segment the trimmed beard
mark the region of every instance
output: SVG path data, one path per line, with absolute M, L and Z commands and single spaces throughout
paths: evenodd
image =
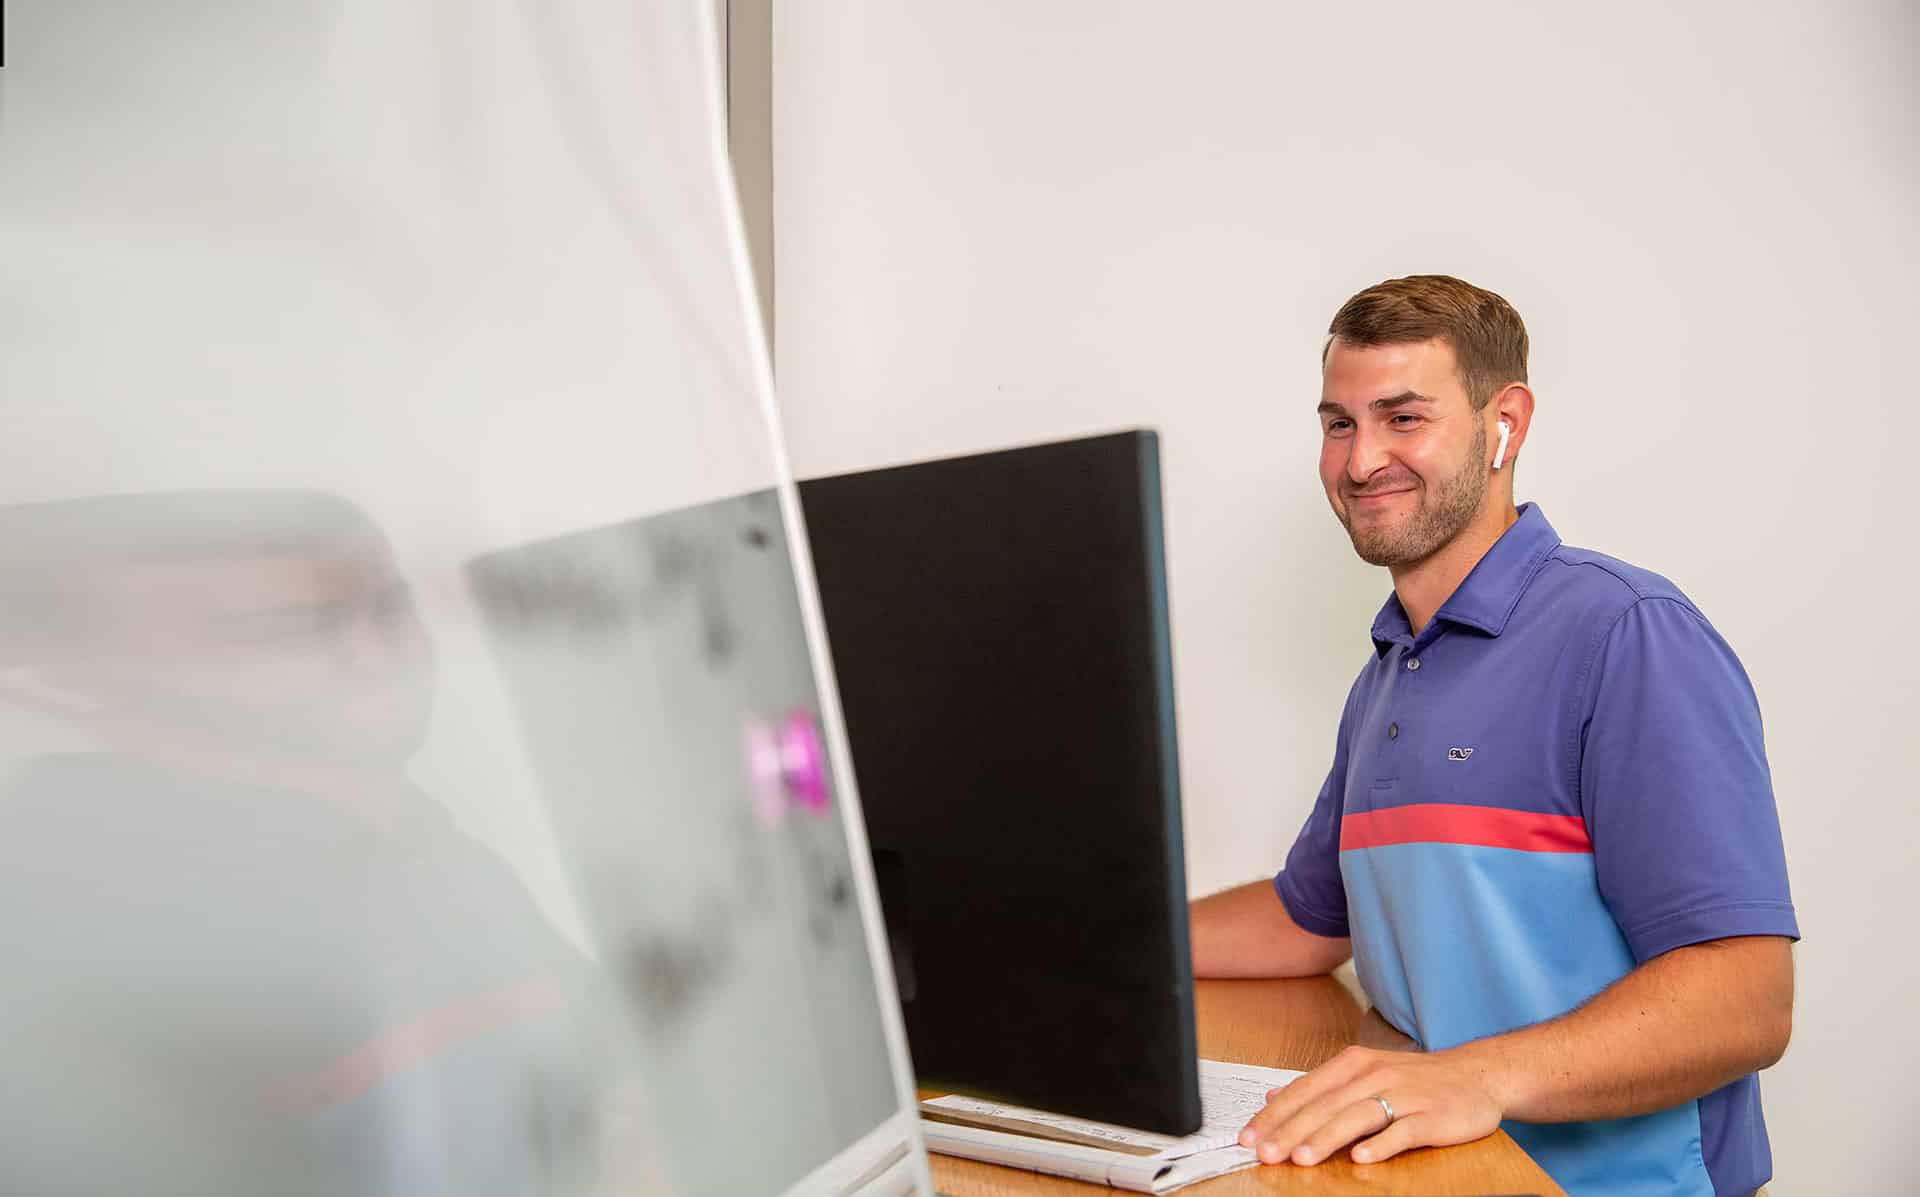
M 1476 417 L 1473 445 L 1460 469 L 1430 490 L 1422 484 L 1419 507 L 1401 526 L 1357 534 L 1348 515 L 1340 515 L 1357 555 L 1371 565 L 1393 567 L 1412 565 L 1431 556 L 1470 524 L 1483 501 L 1489 478 L 1485 467 L 1487 439 L 1484 424 Z

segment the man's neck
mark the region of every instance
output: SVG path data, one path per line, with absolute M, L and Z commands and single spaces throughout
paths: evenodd
M 1496 504 L 1490 504 L 1453 538 L 1432 554 L 1416 563 L 1391 569 L 1395 590 L 1415 635 L 1420 633 L 1489 550 L 1518 519 L 1517 507 L 1509 500 Z

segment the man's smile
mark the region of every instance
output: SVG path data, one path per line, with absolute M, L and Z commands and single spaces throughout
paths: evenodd
M 1370 509 L 1384 505 L 1386 501 L 1399 496 L 1413 493 L 1414 488 L 1409 487 L 1394 490 L 1348 495 L 1348 502 L 1363 509 Z

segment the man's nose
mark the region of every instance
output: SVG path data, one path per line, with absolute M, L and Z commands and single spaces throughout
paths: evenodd
M 1350 480 L 1356 484 L 1363 484 L 1388 463 L 1389 455 L 1382 435 L 1363 426 L 1357 428 L 1349 443 L 1347 470 Z

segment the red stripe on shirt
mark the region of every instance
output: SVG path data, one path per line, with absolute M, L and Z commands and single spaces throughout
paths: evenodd
M 1592 842 L 1581 816 L 1549 814 L 1470 805 L 1433 803 L 1346 814 L 1342 821 L 1340 847 L 1342 851 L 1408 843 L 1445 843 L 1484 846 L 1537 852 L 1592 853 Z
M 283 1086 L 276 1096 L 282 1106 L 310 1109 L 326 1107 L 354 1099 L 389 1078 L 411 1070 L 456 1045 L 525 1020 L 557 1011 L 566 1005 L 565 995 L 553 981 L 542 979 L 490 991 L 440 1007 L 377 1034 L 326 1067 Z

